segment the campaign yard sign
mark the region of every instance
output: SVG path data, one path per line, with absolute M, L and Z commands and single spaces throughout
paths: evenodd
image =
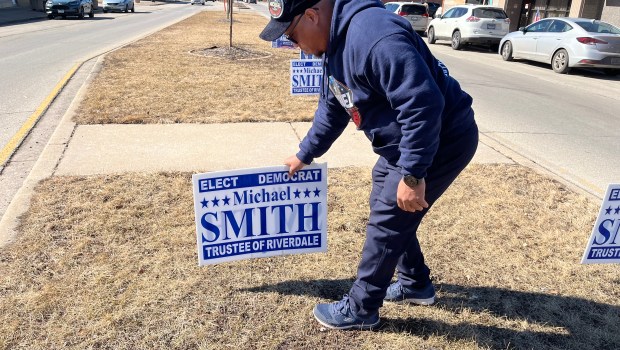
M 283 35 L 281 37 L 271 42 L 272 46 L 272 48 L 283 48 L 292 49 L 294 48 L 294 44 Z
M 307 60 L 320 59 L 320 57 L 314 56 L 315 55 L 305 53 L 303 50 L 300 50 L 300 60 Z
M 193 189 L 199 265 L 211 264 L 253 258 L 327 251 L 327 168 L 325 164 L 310 164 L 290 177 L 286 166 L 269 167 L 197 174 L 193 175 Z
M 582 264 L 605 263 L 620 263 L 620 239 L 619 235 L 620 227 L 620 184 L 610 184 L 605 195 L 599 214 L 592 231 L 590 239 L 581 261 Z
M 322 60 L 291 60 L 291 66 L 290 70 L 291 74 L 291 95 L 305 95 L 320 94 L 321 84 L 323 73 Z

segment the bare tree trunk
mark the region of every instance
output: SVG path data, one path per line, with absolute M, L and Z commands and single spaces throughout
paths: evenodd
M 229 5 L 230 3 L 229 9 L 230 7 L 230 29 L 229 34 L 230 32 L 229 39 L 229 48 L 233 49 L 232 48 L 233 46 L 232 42 L 233 24 L 233 0 L 228 0 L 230 1 Z

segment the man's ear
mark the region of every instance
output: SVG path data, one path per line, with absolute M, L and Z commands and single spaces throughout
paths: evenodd
M 318 11 L 317 10 L 313 8 L 308 8 L 310 9 L 306 9 L 305 14 L 308 18 L 307 19 L 311 21 L 315 24 L 318 24 L 320 15 Z

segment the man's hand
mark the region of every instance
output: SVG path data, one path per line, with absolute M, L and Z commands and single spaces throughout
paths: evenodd
M 410 187 L 403 182 L 405 181 L 401 179 L 398 186 L 397 193 L 397 203 L 400 208 L 405 211 L 413 212 L 417 211 L 421 211 L 429 206 L 425 199 L 425 180 L 421 179 L 419 183 L 414 187 Z
M 300 170 L 307 165 L 300 160 L 298 159 L 296 155 L 295 155 L 288 157 L 284 162 L 284 164 L 289 166 L 289 175 L 291 176 L 295 174 L 298 170 Z

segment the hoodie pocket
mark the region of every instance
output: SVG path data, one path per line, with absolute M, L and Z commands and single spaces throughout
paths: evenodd
M 372 130 L 369 133 L 374 153 L 385 158 L 391 163 L 396 163 L 400 157 L 399 143 L 400 139 L 400 128 L 393 130 L 394 129 L 391 124 L 389 127 Z

